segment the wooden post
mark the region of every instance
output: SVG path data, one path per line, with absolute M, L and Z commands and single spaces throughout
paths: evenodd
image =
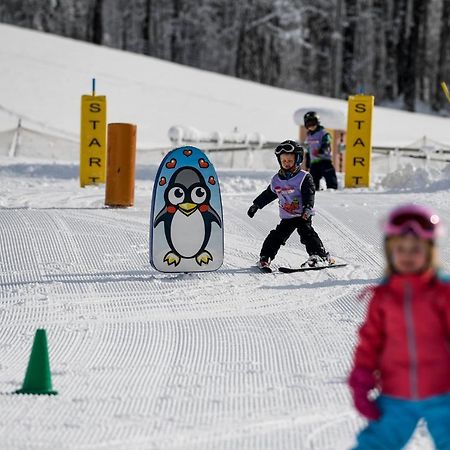
M 136 125 L 123 123 L 113 123 L 108 125 L 107 167 L 105 198 L 105 205 L 112 207 L 128 207 L 134 205 L 135 173 L 136 143 Z

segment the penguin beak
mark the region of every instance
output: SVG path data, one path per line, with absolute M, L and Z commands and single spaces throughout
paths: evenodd
M 194 212 L 196 210 L 197 206 L 196 204 L 192 203 L 183 203 L 178 205 L 180 210 L 186 215 L 188 216 Z

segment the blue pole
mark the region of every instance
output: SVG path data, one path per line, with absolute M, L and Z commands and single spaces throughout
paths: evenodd
M 95 96 L 96 86 L 96 81 L 94 77 L 92 80 L 92 95 Z

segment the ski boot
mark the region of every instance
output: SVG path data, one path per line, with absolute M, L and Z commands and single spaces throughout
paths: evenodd
M 325 267 L 329 265 L 335 264 L 335 260 L 328 254 L 330 253 L 326 253 L 324 256 L 316 255 L 310 255 L 307 261 L 304 262 L 301 266 L 302 268 L 307 267 Z
M 270 258 L 262 256 L 261 255 L 259 262 L 258 260 L 257 266 L 261 271 L 266 272 L 272 272 L 271 268 L 270 267 Z

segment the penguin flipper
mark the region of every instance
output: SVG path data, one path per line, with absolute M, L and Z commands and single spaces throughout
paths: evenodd
M 208 212 L 210 216 L 211 220 L 211 222 L 213 222 L 217 223 L 220 228 L 222 227 L 222 222 L 220 217 L 218 213 L 210 206 L 208 208 Z
M 167 210 L 165 206 L 157 215 L 154 220 L 153 227 L 156 228 L 158 224 L 165 220 L 167 213 L 168 215 Z

